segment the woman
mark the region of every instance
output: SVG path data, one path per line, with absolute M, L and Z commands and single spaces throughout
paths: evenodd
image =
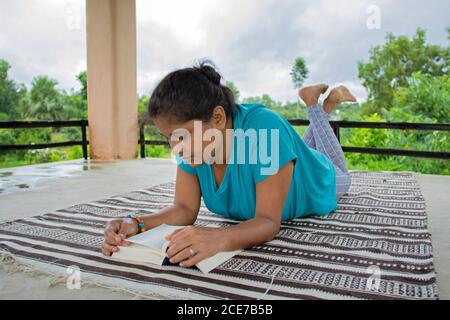
M 350 176 L 347 170 L 342 149 L 329 124 L 329 114 L 338 103 L 356 100 L 344 86 L 333 89 L 322 105 L 318 103 L 319 96 L 327 91 L 328 85 L 318 85 L 300 89 L 299 94 L 308 108 L 310 124 L 303 138 L 299 137 L 292 126 L 282 117 L 260 104 L 236 104 L 232 91 L 221 83 L 221 76 L 208 61 L 196 66 L 175 71 L 167 75 L 154 90 L 148 106 L 149 115 L 160 132 L 167 138 L 178 160 L 174 203 L 156 213 L 136 218 L 115 219 L 106 226 L 102 251 L 107 256 L 119 250 L 118 246 L 128 246 L 126 238 L 139 232 L 139 226 L 151 229 L 161 224 L 189 226 L 177 230 L 165 238 L 171 241 L 167 253 L 171 263 L 177 263 L 181 266 L 189 267 L 221 251 L 230 251 L 247 248 L 272 240 L 279 231 L 281 221 L 312 215 L 324 216 L 337 209 L 337 201 L 350 187 Z M 201 196 L 210 211 L 228 218 L 243 221 L 229 228 L 213 228 L 193 226 L 199 211 Z M 266 157 L 256 158 L 250 156 L 269 154 L 265 147 L 271 151 L 269 162 Z M 247 132 L 267 132 L 264 134 L 244 134 Z M 241 143 L 249 138 L 250 143 Z

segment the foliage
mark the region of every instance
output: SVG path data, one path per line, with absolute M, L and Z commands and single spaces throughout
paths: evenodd
M 332 120 L 386 122 L 439 123 L 450 123 L 450 81 L 448 73 L 449 61 L 449 47 L 426 44 L 425 31 L 418 29 L 416 35 L 411 39 L 405 36 L 396 36 L 388 34 L 384 45 L 375 47 L 371 50 L 369 62 L 359 62 L 359 75 L 363 84 L 369 92 L 369 99 L 361 104 L 340 104 L 331 115 Z M 35 76 L 29 90 L 9 77 L 10 64 L 0 58 L 0 121 L 25 120 L 56 120 L 87 119 L 87 72 L 81 72 L 76 77 L 81 86 L 81 90 L 66 92 L 59 89 L 57 81 L 44 76 Z M 341 145 L 348 146 L 433 151 L 450 151 L 450 132 L 413 131 L 374 129 L 341 129 Z M 448 175 L 450 168 L 448 161 L 394 156 L 347 153 L 346 158 L 349 169 L 393 171 L 399 170 Z M 81 140 L 80 128 L 63 128 L 59 130 L 48 128 L 11 130 L 0 129 L 0 144 L 30 144 L 76 140 Z M 0 167 L 8 167 L 36 163 L 82 158 L 81 146 L 35 150 L 23 150 L 0 153 Z M 253 97 L 241 97 L 239 89 L 233 82 L 226 82 L 226 86 L 232 90 L 238 103 L 262 103 L 287 119 L 307 119 L 307 108 L 299 100 L 282 102 L 275 100 L 267 94 Z M 309 72 L 304 59 L 297 57 L 291 72 L 292 80 L 295 87 L 301 87 Z M 137 97 L 137 109 L 140 123 L 149 123 L 146 114 L 149 96 L 141 95 Z M 168 147 L 146 145 L 146 156 L 170 158 L 171 154 Z M 145 130 L 145 140 L 165 140 L 153 125 L 146 125 Z M 295 127 L 296 132 L 301 136 L 305 133 L 306 127 Z M 447 32 L 450 38 L 450 27 Z
M 372 111 L 379 112 L 383 109 L 388 109 L 393 106 L 395 91 L 399 88 L 408 86 L 408 82 L 413 73 L 419 72 L 433 76 L 441 76 L 447 74 L 449 70 L 450 60 L 450 51 L 449 47 L 443 47 L 426 43 L 426 33 L 423 29 L 418 29 L 415 35 L 411 40 L 406 36 L 396 36 L 390 33 L 387 34 L 386 41 L 384 45 L 371 48 L 369 62 L 359 62 L 359 77 L 368 91 L 370 100 L 372 100 Z
M 290 73 L 295 88 L 299 88 L 301 87 L 308 76 L 309 75 L 309 71 L 306 65 L 306 63 L 304 59 L 300 57 L 297 57 Z

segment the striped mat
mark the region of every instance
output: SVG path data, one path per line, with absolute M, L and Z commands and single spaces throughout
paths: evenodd
M 81 272 L 82 282 L 119 289 L 148 297 L 190 299 L 438 299 L 433 261 L 431 236 L 427 229 L 427 219 L 424 199 L 413 175 L 408 173 L 352 172 L 352 187 L 342 199 L 338 210 L 326 217 L 311 217 L 285 222 L 276 238 L 270 242 L 245 250 L 206 275 L 195 268 L 184 268 L 177 266 L 141 266 L 114 261 L 100 253 L 105 222 L 110 218 L 119 217 L 135 212 L 150 214 L 171 203 L 174 192 L 174 181 L 164 184 L 84 204 L 76 205 L 39 216 L 0 224 L 0 250 L 13 258 L 16 264 L 37 270 L 49 275 L 65 276 L 69 266 L 76 266 Z M 216 224 L 220 226 L 229 226 L 239 222 L 225 219 L 208 211 L 203 202 L 196 225 Z

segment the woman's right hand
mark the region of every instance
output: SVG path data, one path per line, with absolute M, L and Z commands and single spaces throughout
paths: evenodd
M 118 246 L 128 246 L 130 243 L 125 239 L 138 233 L 139 229 L 137 223 L 134 219 L 128 218 L 118 219 L 108 222 L 105 228 L 104 235 L 104 241 L 102 245 L 102 253 L 106 256 L 111 256 L 113 252 L 118 252 L 119 250 Z

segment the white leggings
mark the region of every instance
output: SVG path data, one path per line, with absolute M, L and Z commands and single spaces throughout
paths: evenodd
M 311 107 L 308 107 L 308 115 L 310 123 L 303 137 L 304 143 L 325 155 L 333 162 L 336 173 L 336 199 L 338 200 L 349 190 L 351 183 L 351 177 L 347 169 L 343 151 L 341 146 L 329 123 L 330 115 L 324 111 L 321 104 L 317 104 Z

